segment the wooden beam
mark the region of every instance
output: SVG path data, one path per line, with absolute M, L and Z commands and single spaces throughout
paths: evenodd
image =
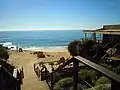
M 77 90 L 78 78 L 78 61 L 79 60 L 75 59 L 73 61 L 73 90 Z
M 120 76 L 115 73 L 112 71 L 108 70 L 108 69 L 101 66 L 95 63 L 80 56 L 75 56 L 76 59 L 82 63 L 89 66 L 90 67 L 95 70 L 98 71 L 104 75 L 112 80 L 117 81 L 115 82 L 119 83 L 120 86 Z

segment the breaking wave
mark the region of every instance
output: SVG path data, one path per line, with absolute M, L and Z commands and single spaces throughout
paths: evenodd
M 19 45 L 15 45 L 11 42 L 6 42 L 4 43 L 0 43 L 2 45 L 5 47 L 7 47 L 12 50 L 16 50 L 16 47 L 21 48 L 24 50 L 31 51 L 60 51 L 67 50 L 67 46 L 43 46 L 42 47 L 40 46 L 35 47 L 37 46 L 31 46 L 27 47 L 23 46 L 25 47 Z

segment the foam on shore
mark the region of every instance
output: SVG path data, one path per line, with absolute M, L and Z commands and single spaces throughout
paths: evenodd
M 29 51 L 39 51 L 52 52 L 60 52 L 67 51 L 67 46 L 36 46 L 38 47 L 35 46 L 23 47 L 19 45 L 20 46 L 15 45 L 11 42 L 7 42 L 3 43 L 0 43 L 1 44 L 5 47 L 7 47 L 12 50 L 16 50 L 16 47 L 21 48 L 24 50 Z
M 46 46 L 44 47 L 30 47 L 26 48 L 28 47 L 24 48 L 23 49 L 23 50 L 30 51 L 39 51 L 52 52 L 60 52 L 67 51 L 67 46 Z

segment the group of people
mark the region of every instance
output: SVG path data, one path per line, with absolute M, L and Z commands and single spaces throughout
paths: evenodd
M 22 48 L 16 47 L 17 52 L 23 52 Z

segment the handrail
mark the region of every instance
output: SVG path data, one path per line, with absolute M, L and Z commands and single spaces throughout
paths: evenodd
M 69 64 L 72 62 L 73 62 L 73 58 L 72 58 L 66 62 L 65 63 L 61 65 L 56 69 L 51 73 L 53 73 L 60 70 L 60 69 Z
M 102 47 L 105 49 L 110 43 L 110 42 L 104 45 L 106 46 Z
M 1 67 L 6 73 L 7 71 L 8 75 L 10 75 L 13 79 L 17 80 L 14 76 L 9 73 L 4 67 L 5 66 L 0 65 L 0 69 Z
M 45 64 L 46 63 L 53 62 L 57 62 L 59 60 L 56 60 L 52 61 L 42 62 Z M 37 65 L 35 64 L 39 64 L 43 61 L 35 63 L 33 64 Z
M 75 60 L 76 59 L 82 63 L 87 65 L 95 70 L 96 70 L 103 74 L 107 77 L 120 83 L 120 76 L 113 72 L 109 70 L 108 69 L 101 66 L 95 63 L 91 62 L 91 61 L 79 56 L 75 56 Z
M 76 90 L 77 90 L 77 85 L 78 81 L 77 83 L 78 79 L 78 71 L 79 63 L 78 65 L 79 62 L 84 64 L 93 69 L 99 72 L 110 79 L 111 81 L 111 90 L 120 90 L 120 76 L 112 71 L 108 70 L 108 69 L 97 64 L 91 61 L 80 56 L 73 56 L 72 58 L 63 64 L 61 65 L 56 69 L 50 73 L 51 75 L 51 80 L 50 78 L 51 82 L 51 90 L 52 90 L 53 86 L 53 82 L 52 84 L 53 78 L 53 73 L 57 72 L 58 71 L 62 68 L 71 63 L 72 61 L 73 63 L 73 89 Z
M 12 90 L 21 90 L 21 85 L 20 87 L 21 84 L 19 80 L 19 78 L 16 78 L 10 73 L 9 72 L 4 66 L 0 65 L 1 72 L 1 76 L 2 74 L 3 69 L 5 73 L 6 72 L 15 82 L 14 85 L 16 85 L 12 87 L 15 88 Z M 0 84 L 0 90 L 1 90 L 1 87 L 5 87 L 6 86 L 1 86 Z M 2 78 L 3 77 L 0 78 L 1 80 Z M 7 90 L 8 90 L 8 89 L 7 88 Z

